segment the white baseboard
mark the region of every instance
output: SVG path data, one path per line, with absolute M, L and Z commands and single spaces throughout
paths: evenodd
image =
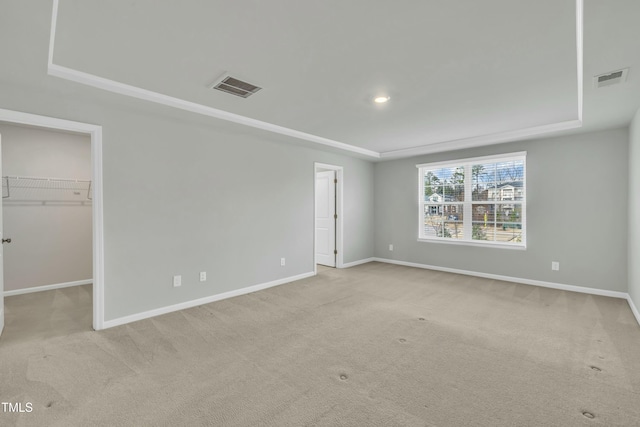
M 363 264 L 364 264 L 375 261 L 377 259 L 373 258 L 369 258 L 365 259 L 362 259 L 360 260 L 347 263 L 343 263 L 342 268 L 348 268 Z
M 64 288 L 83 285 L 92 284 L 94 280 L 90 279 L 89 280 L 85 280 L 69 282 L 49 285 L 40 286 L 14 290 L 4 291 L 4 296 L 6 297 L 11 296 L 31 293 L 51 290 Z
M 640 325 L 640 313 L 638 309 L 635 305 L 630 295 L 627 294 L 627 300 L 631 309 L 631 310 L 635 317 L 639 325 Z
M 562 290 L 590 294 L 617 298 L 628 299 L 628 294 L 624 292 L 614 291 L 570 285 L 548 282 L 537 280 L 513 277 L 472 271 L 462 270 L 451 268 L 414 263 L 402 261 L 380 258 L 374 258 L 374 261 L 413 267 L 441 271 L 485 278 L 537 286 Z
M 103 323 L 104 329 L 122 325 L 133 322 L 173 312 L 198 306 L 221 300 L 243 295 L 299 280 L 314 276 L 315 272 L 311 272 L 289 277 L 251 286 L 236 290 L 197 299 L 135 314 L 106 321 Z

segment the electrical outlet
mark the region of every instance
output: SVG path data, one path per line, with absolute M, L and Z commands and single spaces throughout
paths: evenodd
M 200 272 L 200 277 L 199 275 L 200 282 L 203 282 L 207 280 L 207 273 L 205 272 Z
M 558 271 L 560 267 L 559 264 L 559 262 L 555 261 L 552 262 L 552 267 L 551 267 L 553 271 Z
M 173 286 L 176 287 L 180 287 L 181 285 L 181 275 L 176 275 L 174 276 L 173 277 Z
M 281 258 L 280 264 L 281 266 L 285 266 L 285 262 L 286 262 L 285 258 Z
M 389 251 L 393 251 L 394 249 L 394 248 L 393 244 L 389 244 Z

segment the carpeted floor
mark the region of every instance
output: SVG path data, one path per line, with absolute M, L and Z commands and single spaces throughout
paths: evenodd
M 90 331 L 90 287 L 54 291 L 40 296 L 54 310 L 47 315 L 32 308 L 30 315 L 41 316 L 48 325 L 38 326 L 30 339 L 27 326 L 17 329 L 31 295 L 6 298 L 7 324 L 0 342 L 0 401 L 32 403 L 33 412 L 18 414 L 0 412 L 0 425 L 39 426 L 261 426 L 640 426 L 640 330 L 625 300 L 587 295 L 379 263 L 371 263 L 344 270 L 321 269 L 317 277 L 99 332 Z M 85 302 L 85 312 L 66 316 L 80 320 L 75 329 L 64 329 L 68 319 L 61 312 L 73 302 Z

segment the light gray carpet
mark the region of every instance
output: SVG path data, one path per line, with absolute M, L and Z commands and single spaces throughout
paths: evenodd
M 379 263 L 372 263 L 344 270 L 322 269 L 317 277 L 99 332 L 41 328 L 33 340 L 12 331 L 18 322 L 12 317 L 0 342 L 0 401 L 33 403 L 34 411 L 23 415 L 0 413 L 0 425 L 54 426 L 177 426 L 181 425 L 268 426 L 640 426 L 640 330 L 625 300 L 580 294 Z M 6 298 L 8 315 L 24 304 L 24 296 Z M 90 315 L 76 315 L 88 326 Z

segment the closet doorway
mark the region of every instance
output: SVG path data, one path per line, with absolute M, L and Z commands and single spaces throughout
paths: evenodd
M 47 328 L 55 335 L 64 334 L 65 321 L 74 330 L 104 329 L 104 261 L 102 205 L 102 130 L 100 126 L 0 109 L 0 147 L 2 151 L 2 200 L 0 208 L 4 216 L 0 229 L 4 243 L 0 249 L 0 262 L 4 273 L 0 280 L 0 329 L 4 341 L 10 323 L 22 319 L 39 324 L 36 336 L 47 336 Z M 45 315 L 42 304 L 50 306 L 54 310 Z M 82 312 L 71 312 L 80 307 Z M 30 307 L 30 303 L 36 303 L 37 307 Z M 39 314 L 35 318 L 30 313 Z M 15 306 L 20 308 L 11 312 Z
M 92 226 L 91 139 L 89 135 L 4 123 L 0 123 L 0 134 L 2 138 L 2 205 L 4 237 L 3 252 L 5 311 L 5 339 L 20 338 L 44 338 L 92 329 Z

